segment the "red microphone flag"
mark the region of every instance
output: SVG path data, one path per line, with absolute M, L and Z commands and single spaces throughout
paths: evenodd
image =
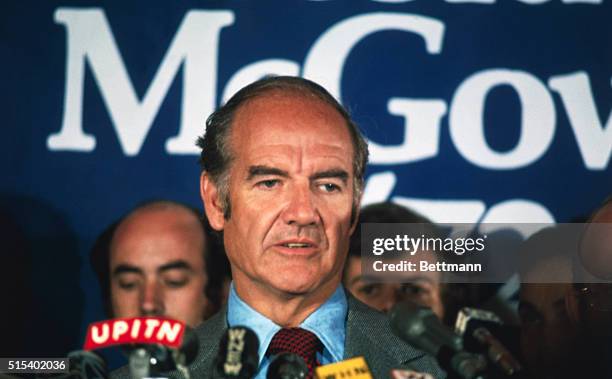
M 181 346 L 185 330 L 185 324 L 179 321 L 171 319 L 158 317 L 138 317 L 134 318 L 130 318 L 107 320 L 93 323 L 89 325 L 84 346 L 84 350 L 90 350 L 103 348 L 116 345 L 133 344 L 160 344 L 170 348 L 178 348 Z

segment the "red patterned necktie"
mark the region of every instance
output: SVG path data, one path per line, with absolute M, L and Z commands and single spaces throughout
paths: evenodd
M 283 328 L 276 333 L 271 341 L 267 351 L 267 355 L 276 355 L 282 353 L 292 353 L 301 357 L 307 365 L 309 373 L 306 379 L 312 379 L 314 367 L 320 365 L 315 354 L 322 349 L 322 344 L 316 335 L 311 332 L 301 328 Z

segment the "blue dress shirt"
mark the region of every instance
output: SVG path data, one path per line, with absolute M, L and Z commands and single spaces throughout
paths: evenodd
M 330 298 L 303 321 L 300 327 L 315 334 L 322 343 L 324 348 L 322 354 L 318 355 L 319 363 L 326 364 L 341 361 L 344 355 L 345 335 L 345 325 L 348 309 L 346 296 L 343 288 L 340 284 Z M 282 328 L 252 308 L 238 296 L 232 282 L 229 295 L 227 309 L 227 319 L 230 327 L 242 325 L 251 329 L 256 333 L 260 343 L 259 348 L 259 370 L 254 379 L 265 379 L 270 360 L 265 355 L 272 338 Z

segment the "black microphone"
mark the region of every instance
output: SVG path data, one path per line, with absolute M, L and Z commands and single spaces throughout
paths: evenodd
M 302 357 L 292 353 L 282 353 L 275 356 L 269 365 L 266 378 L 269 379 L 303 379 L 307 377 L 308 373 L 308 368 Z
M 250 379 L 257 373 L 259 365 L 259 357 L 258 353 L 259 345 L 259 341 L 257 336 L 253 330 L 243 326 L 229 327 L 221 339 L 218 354 L 213 364 L 213 378 L 220 379 L 225 378 Z
M 81 350 L 69 352 L 67 356 L 68 359 L 69 369 L 68 373 L 51 376 L 52 379 L 105 379 L 109 377 L 106 363 L 101 356 L 91 351 Z
M 178 349 L 171 348 L 160 344 L 151 344 L 133 345 L 128 348 L 129 354 L 129 364 L 132 377 L 139 378 L 151 376 L 177 369 L 187 378 L 190 377 L 187 366 L 194 361 L 197 355 L 199 347 L 199 342 L 196 334 L 190 327 L 185 327 L 183 338 L 181 345 Z
M 484 354 L 507 376 L 512 376 L 522 372 L 522 367 L 519 362 L 499 339 L 494 334 L 499 333 L 502 327 L 502 322 L 500 318 L 492 312 L 484 310 L 465 307 L 458 314 L 455 325 L 455 331 L 462 336 L 465 346 L 471 351 Z
M 390 321 L 393 332 L 404 341 L 436 357 L 442 368 L 455 374 L 464 379 L 470 379 L 485 378 L 484 373 L 487 367 L 486 360 L 482 355 L 470 353 L 464 350 L 461 337 L 440 322 L 436 315 L 430 309 L 408 301 L 396 303 L 389 313 Z
M 85 351 L 82 350 L 78 351 L 69 352 L 67 356 L 68 357 L 71 370 L 76 369 L 78 373 L 80 373 L 79 377 L 83 379 L 104 379 L 108 378 L 108 372 L 106 363 L 101 356 L 91 351 Z
M 186 326 L 181 347 L 177 350 L 175 354 L 174 359 L 177 365 L 186 366 L 190 364 L 194 361 L 198 354 L 199 346 L 199 340 L 197 335 L 192 328 Z

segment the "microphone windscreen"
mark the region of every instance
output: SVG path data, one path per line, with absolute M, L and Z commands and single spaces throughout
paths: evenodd
M 259 341 L 257 336 L 254 331 L 249 328 L 243 326 L 229 327 L 221 340 L 217 357 L 213 366 L 213 375 L 217 378 L 238 378 L 251 379 L 257 372 L 259 365 L 259 357 L 258 353 L 259 345 Z
M 269 366 L 266 378 L 269 379 L 303 379 L 307 377 L 308 373 L 308 367 L 301 357 L 292 353 L 281 353 L 274 357 Z
M 101 356 L 91 351 L 78 350 L 70 352 L 67 356 L 69 360 L 70 372 L 77 372 L 79 377 L 85 379 L 106 379 L 108 376 L 107 364 Z
M 194 361 L 197 356 L 199 348 L 199 342 L 197 334 L 190 328 L 186 326 L 181 347 L 179 348 L 179 352 L 183 354 L 184 360 L 184 365 L 189 365 Z
M 450 348 L 454 351 L 460 351 L 462 348 L 462 342 L 461 337 L 457 335 L 449 328 L 441 323 L 440 321 L 430 308 L 424 307 L 412 302 L 404 301 L 394 305 L 389 314 L 390 321 L 393 332 L 403 340 L 432 355 L 437 356 L 442 346 L 446 346 Z

